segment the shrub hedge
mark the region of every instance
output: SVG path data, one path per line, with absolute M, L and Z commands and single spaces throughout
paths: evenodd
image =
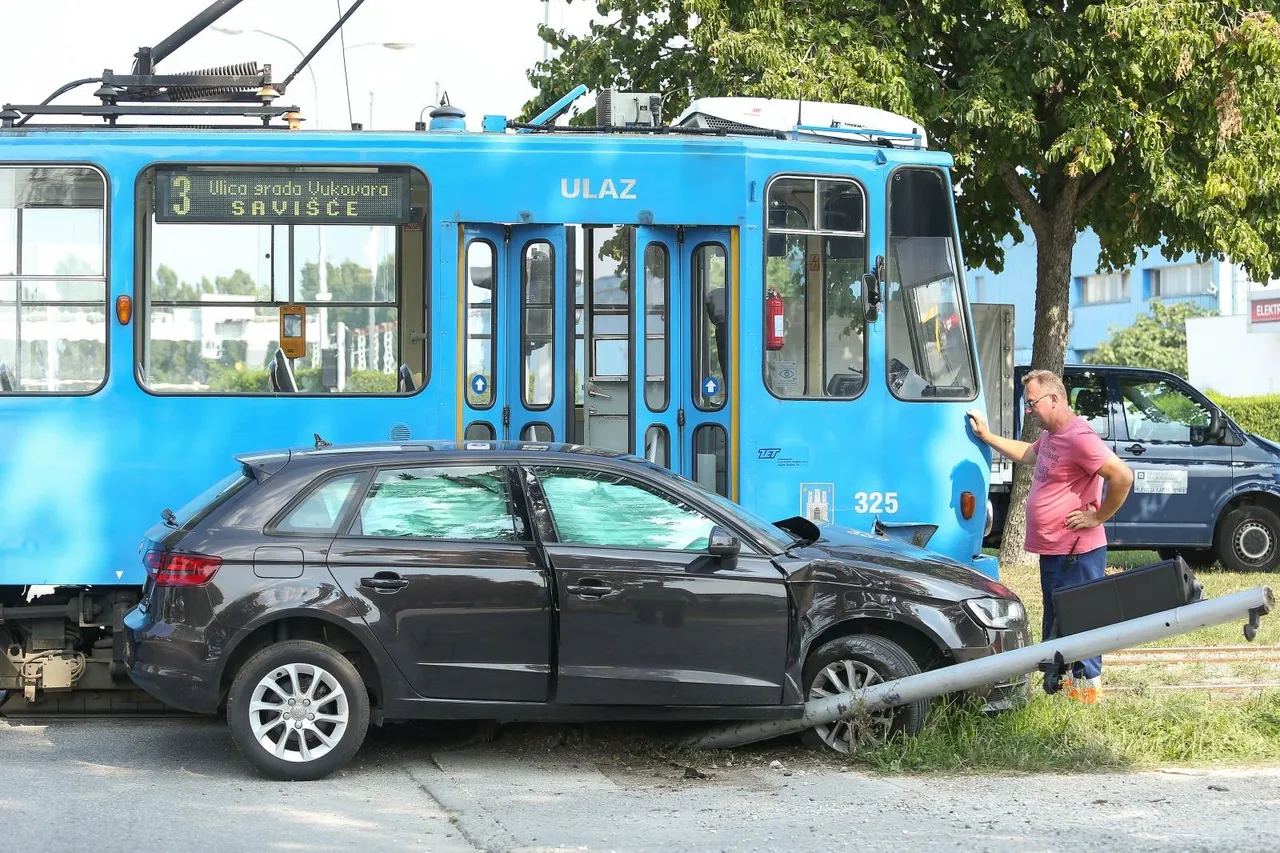
M 1280 442 L 1280 394 L 1248 397 L 1230 397 L 1210 392 L 1208 396 L 1238 423 L 1244 430 Z

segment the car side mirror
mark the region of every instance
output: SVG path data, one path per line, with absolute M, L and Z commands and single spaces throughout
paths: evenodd
M 708 551 L 711 555 L 719 558 L 726 567 L 730 567 L 734 563 L 741 549 L 740 541 L 737 536 L 716 525 L 710 532 L 708 542 Z

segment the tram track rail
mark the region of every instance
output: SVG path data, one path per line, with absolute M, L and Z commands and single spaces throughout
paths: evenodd
M 1212 647 L 1146 647 L 1123 649 L 1104 656 L 1105 667 L 1123 668 L 1158 665 L 1198 665 L 1266 664 L 1276 669 L 1276 678 L 1256 681 L 1242 680 L 1237 674 L 1221 682 L 1184 682 L 1168 684 L 1111 684 L 1106 691 L 1117 693 L 1194 691 L 1225 695 L 1238 695 L 1269 689 L 1280 689 L 1280 645 L 1237 645 Z M 76 691 L 68 693 L 46 693 L 35 703 L 27 703 L 20 692 L 12 691 L 0 696 L 0 719 L 20 724 L 75 720 L 195 719 L 202 716 L 163 705 L 141 690 L 128 688 L 120 690 Z

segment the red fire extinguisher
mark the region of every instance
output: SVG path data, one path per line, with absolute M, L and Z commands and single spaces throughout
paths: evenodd
M 782 350 L 784 343 L 784 307 L 782 298 L 776 289 L 770 289 L 765 300 L 765 314 L 766 326 L 765 335 L 766 349 L 771 351 Z

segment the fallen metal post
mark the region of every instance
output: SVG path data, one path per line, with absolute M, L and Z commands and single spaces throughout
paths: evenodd
M 900 706 L 911 702 L 1017 678 L 1038 669 L 1041 663 L 1053 663 L 1057 654 L 1068 663 L 1240 619 L 1249 619 L 1249 626 L 1256 630 L 1258 618 L 1270 612 L 1275 602 L 1270 587 L 1261 586 L 1080 633 L 868 687 L 863 690 L 806 702 L 801 718 L 741 723 L 720 727 L 693 740 L 699 748 L 722 748 L 744 745 L 830 723 L 852 715 Z M 1246 628 L 1246 635 L 1252 640 L 1252 632 Z

